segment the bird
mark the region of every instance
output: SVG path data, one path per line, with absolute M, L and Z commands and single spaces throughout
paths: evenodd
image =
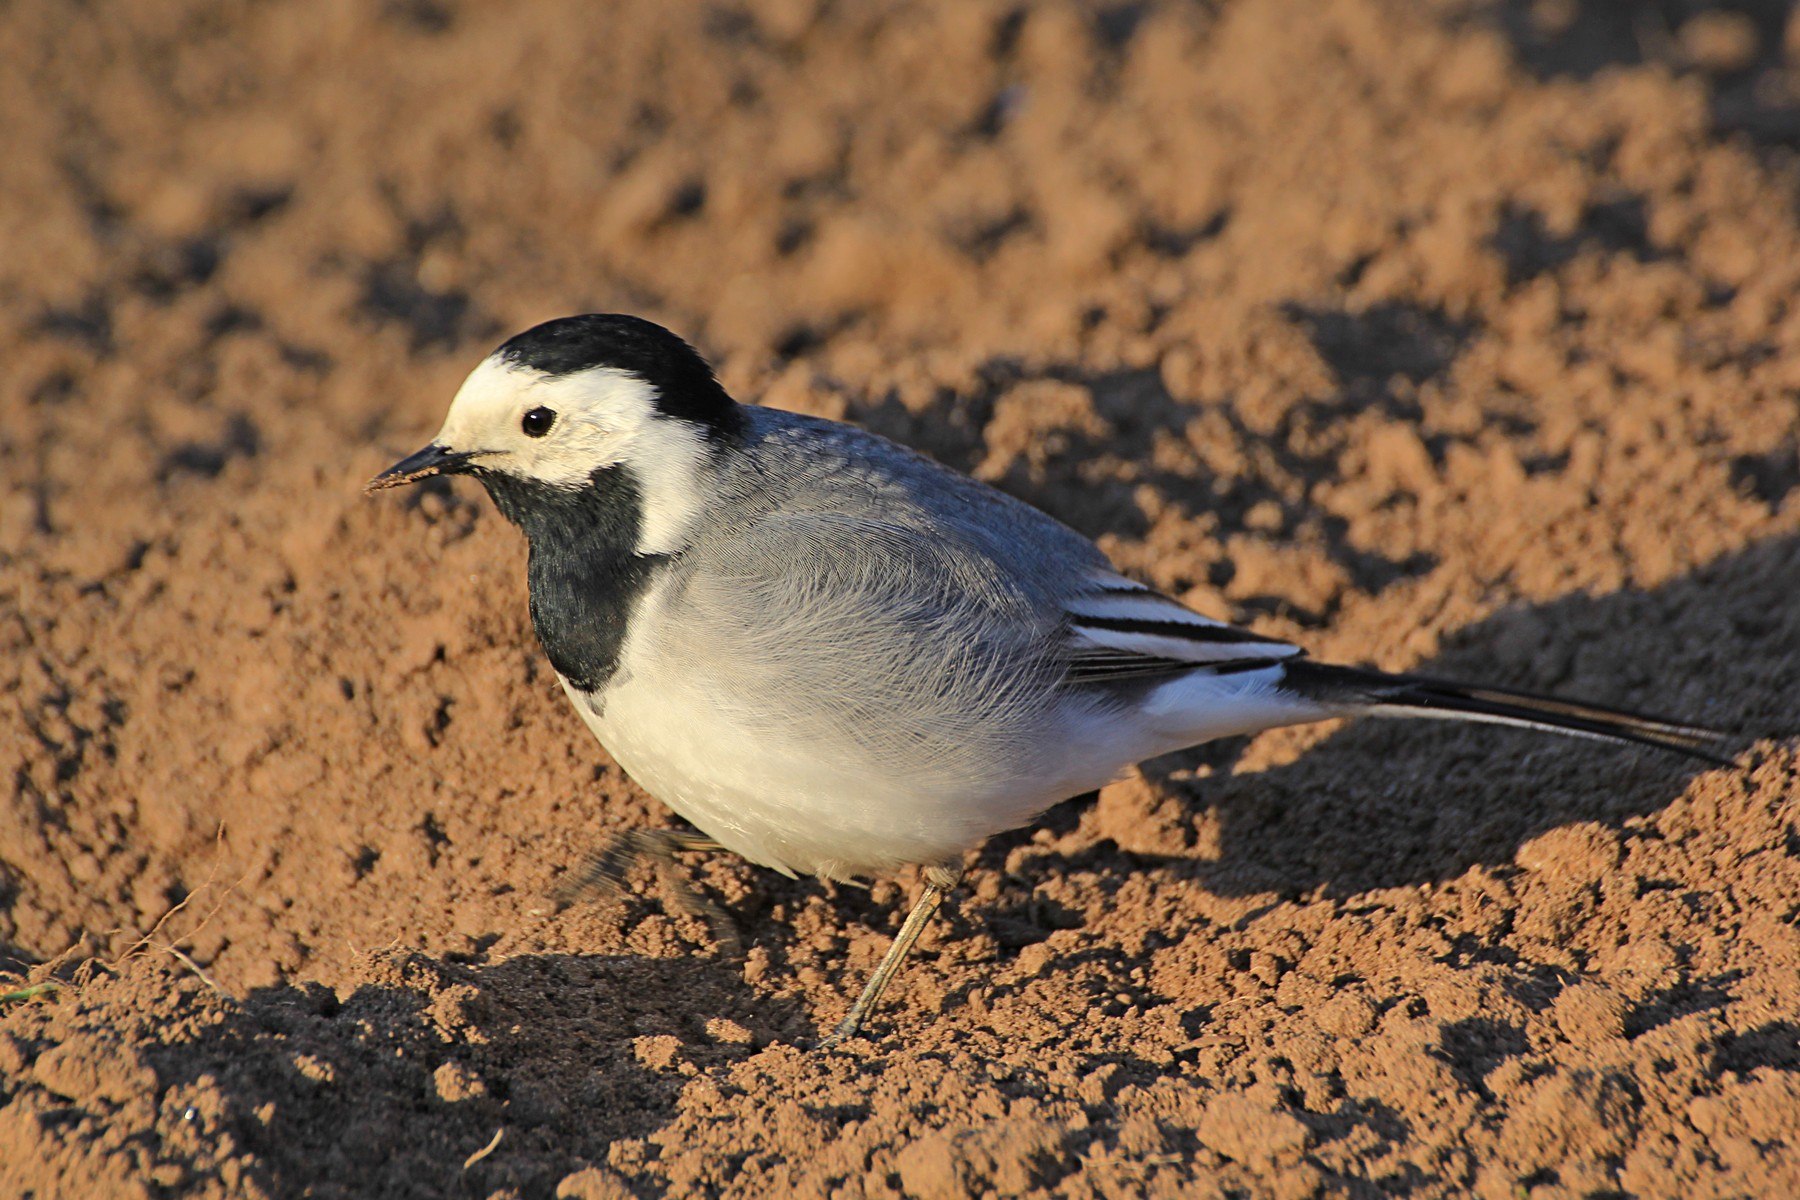
M 1568 700 L 1315 660 L 1297 644 L 1205 615 L 1118 570 L 1089 539 L 1024 502 L 861 427 L 733 400 L 700 354 L 669 329 L 632 315 L 591 313 L 548 320 L 507 339 L 466 376 L 434 440 L 367 482 L 371 492 L 435 476 L 470 475 L 526 539 L 530 621 L 569 701 L 616 764 L 696 831 L 632 830 L 595 859 L 571 886 L 617 885 L 634 859 L 720 849 L 785 874 L 855 882 L 919 866 L 924 884 L 884 957 L 823 1047 L 855 1037 L 978 845 L 1161 754 L 1280 726 L 1359 716 L 1430 717 L 1504 725 L 1659 748 L 1726 765 L 1718 730 Z M 715 909 L 690 905 L 724 931 Z

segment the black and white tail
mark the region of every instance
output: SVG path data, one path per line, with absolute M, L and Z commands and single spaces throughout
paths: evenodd
M 1430 678 L 1313 662 L 1296 645 L 1201 615 L 1144 585 L 1104 570 L 1093 575 L 1065 604 L 1070 682 L 1100 686 L 1163 680 L 1174 692 L 1145 711 L 1157 711 L 1174 746 L 1335 716 L 1390 715 L 1486 722 L 1669 750 L 1720 765 L 1732 764 L 1719 750 L 1731 739 L 1718 731 L 1622 711 L 1496 687 L 1464 685 Z
M 1613 709 L 1495 687 L 1464 685 L 1420 676 L 1392 674 L 1295 658 L 1282 662 L 1279 689 L 1343 715 L 1429 717 L 1501 724 L 1620 743 L 1632 743 L 1669 750 L 1719 765 L 1732 765 L 1732 760 L 1718 753 L 1729 736 L 1714 730 Z

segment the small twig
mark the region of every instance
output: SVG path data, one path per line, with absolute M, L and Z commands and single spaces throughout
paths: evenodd
M 118 964 L 138 954 L 151 945 L 155 936 L 166 922 L 187 905 L 198 892 L 190 893 L 167 910 L 155 923 L 150 930 L 129 946 L 110 963 L 105 965 L 115 970 Z
M 215 855 L 212 865 L 205 880 L 162 914 L 150 929 L 109 964 L 109 968 L 116 969 L 116 964 L 135 955 L 145 948 L 153 944 L 153 940 L 167 922 L 197 897 L 210 888 L 217 874 L 221 858 Z M 249 874 L 247 869 L 245 874 L 224 893 L 197 926 L 186 935 L 190 937 L 212 917 Z M 223 841 L 224 827 L 222 821 L 215 831 L 215 848 Z
M 504 1134 L 504 1128 L 500 1127 L 488 1144 L 468 1157 L 463 1164 L 463 1170 L 466 1171 L 475 1164 L 489 1155 L 497 1148 Z
M 175 946 L 159 944 L 159 948 L 165 950 L 185 966 L 206 985 L 220 995 L 227 995 L 223 988 L 190 956 Z
M 162 914 L 149 930 L 110 963 L 101 964 L 115 971 L 120 963 L 149 949 L 163 950 L 174 957 L 219 995 L 229 995 L 194 959 L 171 942 L 167 943 L 157 940 L 157 934 L 171 918 L 212 887 L 221 859 L 216 856 L 206 878 L 196 888 Z M 190 939 L 203 930 L 248 877 L 251 869 L 247 869 L 240 877 L 221 893 L 199 921 L 177 940 Z M 222 822 L 215 832 L 215 845 L 223 841 L 224 827 Z

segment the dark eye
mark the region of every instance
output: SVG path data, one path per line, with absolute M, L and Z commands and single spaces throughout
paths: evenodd
M 545 407 L 537 407 L 525 413 L 522 419 L 522 430 L 529 437 L 537 438 L 545 436 L 553 426 L 556 416 L 554 411 Z

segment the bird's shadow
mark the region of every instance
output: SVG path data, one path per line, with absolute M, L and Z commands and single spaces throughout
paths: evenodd
M 169 1110 L 181 1115 L 161 1152 L 166 1159 L 193 1158 L 199 1170 L 226 1139 L 248 1154 L 246 1172 L 269 1196 L 362 1195 L 405 1197 L 506 1194 L 550 1196 L 567 1175 L 606 1158 L 609 1144 L 651 1133 L 671 1119 L 681 1090 L 696 1073 L 727 1069 L 769 1042 L 792 1038 L 793 1006 L 753 994 L 735 963 L 720 959 L 530 953 L 486 964 L 396 951 L 376 954 L 364 982 L 342 997 L 318 983 L 284 984 L 223 1001 L 194 991 L 163 1003 L 169 1033 L 143 1046 Z

